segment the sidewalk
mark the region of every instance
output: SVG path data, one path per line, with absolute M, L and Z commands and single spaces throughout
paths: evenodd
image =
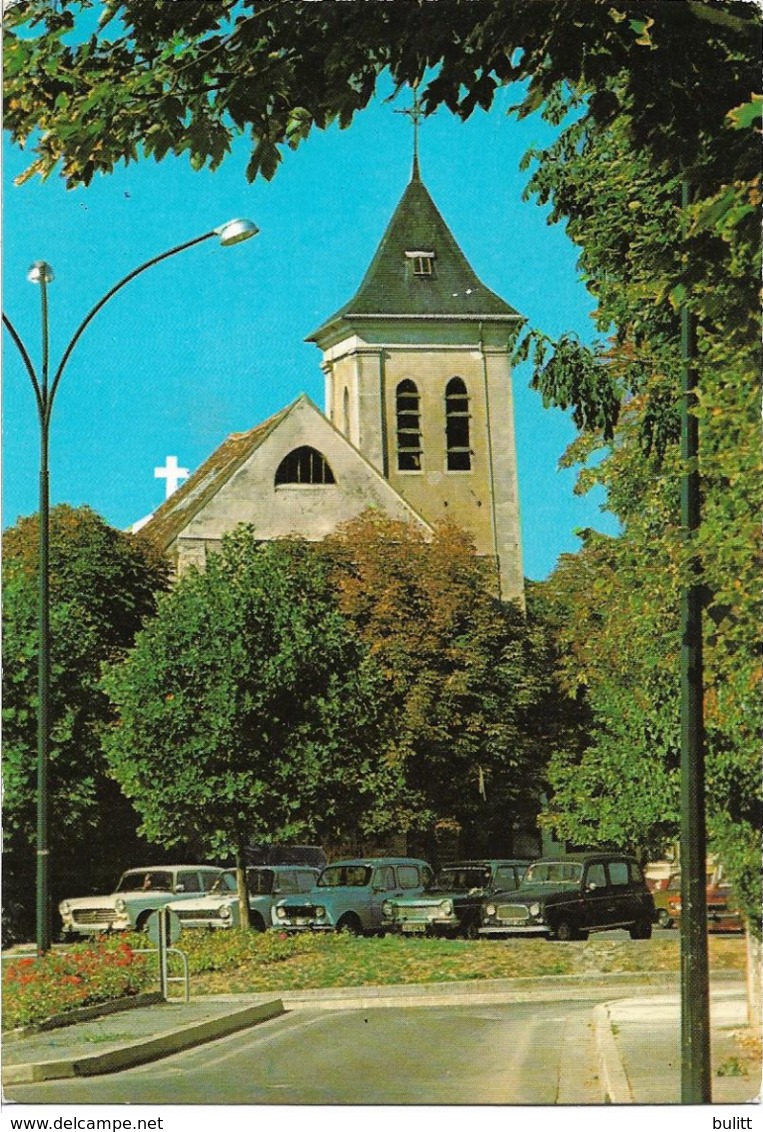
M 246 996 L 236 1000 L 205 998 L 186 1003 L 162 1002 L 101 1016 L 89 1020 L 4 1042 L 2 1053 L 2 1085 L 24 1084 L 62 1078 L 90 1076 L 113 1072 L 155 1060 L 236 1032 L 283 1013 L 282 1000 L 269 996 Z
M 680 995 L 647 995 L 634 998 L 619 999 L 597 1007 L 594 1011 L 602 1084 L 610 1104 L 679 1104 L 681 1094 L 680 1017 Z M 714 1104 L 760 1103 L 761 1085 L 759 1070 L 757 1076 L 743 1074 L 739 1048 L 732 1035 L 746 1025 L 747 1009 L 744 988 L 741 984 L 734 987 L 715 989 L 711 992 L 710 1011 L 711 1033 L 711 1096 Z
M 203 997 L 189 1002 L 155 1003 L 3 1042 L 3 1085 L 109 1073 L 160 1058 L 227 1035 L 299 1008 L 347 1009 L 561 1000 L 588 1000 L 600 996 L 603 983 L 607 1001 L 591 1010 L 590 1024 L 595 1039 L 586 1058 L 580 1049 L 562 1071 L 567 1080 L 599 1081 L 594 1096 L 599 1104 L 675 1104 L 680 1102 L 680 998 L 664 975 L 644 978 L 622 975 L 602 978 L 560 977 L 406 986 L 342 988 L 336 990 L 291 992 L 280 995 L 231 995 Z M 712 1094 L 714 1103 L 735 1104 L 754 1102 L 760 1095 L 760 1079 L 736 1075 L 734 1031 L 746 1025 L 745 987 L 741 982 L 728 980 L 717 984 L 711 994 L 712 1055 L 713 1063 Z M 726 1075 L 718 1076 L 717 1069 L 725 1066 Z

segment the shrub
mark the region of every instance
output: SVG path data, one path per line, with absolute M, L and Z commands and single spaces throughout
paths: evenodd
M 302 954 L 341 948 L 344 937 L 334 935 L 328 936 L 318 936 L 307 933 L 289 937 L 274 930 L 262 933 L 237 931 L 197 931 L 184 932 L 177 946 L 188 955 L 190 974 L 231 971 L 250 963 L 263 966 L 281 963 Z
M 90 942 L 75 945 L 65 951 L 51 951 L 39 958 L 23 958 L 3 964 L 3 979 L 2 1025 L 6 1030 L 39 1022 L 77 1008 L 139 993 L 156 977 L 145 956 L 136 954 L 129 941 L 123 939 L 101 938 Z

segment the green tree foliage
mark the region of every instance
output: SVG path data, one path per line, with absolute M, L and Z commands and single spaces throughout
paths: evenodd
M 330 845 L 351 834 L 372 798 L 378 776 L 375 754 L 381 723 L 376 669 L 339 611 L 326 568 L 308 544 L 291 539 L 258 546 L 250 529 L 242 526 L 225 539 L 220 554 L 209 557 L 204 573 L 192 569 L 181 577 L 124 661 L 112 668 L 103 682 L 118 716 L 103 742 L 111 773 L 141 816 L 143 834 L 167 847 L 194 842 L 200 852 L 213 858 L 233 853 L 240 871 L 249 844 L 316 837 Z
M 578 565 L 564 562 L 553 585 L 593 636 L 591 649 L 567 619 L 569 654 L 600 652 L 584 683 L 600 736 L 611 732 L 611 758 L 629 741 L 647 760 L 635 782 L 659 781 L 659 797 L 674 795 L 677 623 L 670 621 L 690 555 L 698 551 L 708 598 L 706 683 L 713 829 L 752 910 L 760 808 L 755 734 L 759 728 L 759 541 L 760 489 L 759 404 L 760 12 L 743 0 L 459 0 L 319 3 L 295 5 L 278 0 L 221 0 L 216 4 L 112 0 L 96 27 L 86 0 L 29 0 L 14 6 L 5 20 L 6 124 L 15 140 L 36 147 L 30 174 L 59 168 L 69 184 L 88 183 L 94 173 L 146 154 L 187 153 L 195 167 L 218 164 L 241 132 L 253 138 L 248 177 L 274 175 L 285 149 L 295 148 L 314 126 L 347 125 L 372 96 L 385 69 L 398 86 L 417 82 L 427 113 L 442 105 L 463 117 L 490 106 L 498 86 L 521 81 L 517 114 L 541 113 L 560 130 L 552 146 L 528 155 L 529 193 L 548 203 L 581 250 L 580 271 L 598 302 L 597 327 L 605 339 L 590 351 L 569 335 L 553 344 L 529 328 L 517 349 L 534 360 L 534 383 L 546 403 L 569 408 L 582 434 L 566 459 L 584 464 L 579 488 L 601 482 L 624 531 L 616 546 L 589 539 Z M 703 511 L 701 529 L 688 549 L 678 538 L 678 309 L 688 302 L 697 321 Z M 673 820 L 656 797 L 630 815 L 624 798 L 618 837 L 650 845 Z M 601 751 L 601 773 L 585 787 L 603 799 L 618 769 Z M 642 679 L 650 690 L 640 707 L 617 690 L 634 690 Z M 686 181 L 692 202 L 682 210 L 679 191 Z M 597 775 L 593 753 L 585 770 Z M 591 605 L 584 585 L 600 600 Z M 646 625 L 660 626 L 651 640 Z
M 513 604 L 501 604 L 489 594 L 489 567 L 476 556 L 469 536 L 453 524 L 440 524 L 429 542 L 412 526 L 368 510 L 326 540 L 325 546 L 334 564 L 341 606 L 378 663 L 386 681 L 392 727 L 385 757 L 400 772 L 404 788 L 394 805 L 386 804 L 386 817 L 376 809 L 369 814 L 369 823 L 425 834 L 437 826 L 463 831 L 464 850 L 483 853 L 499 843 L 510 850 L 512 825 L 536 811 L 548 724 L 544 709 L 550 694 L 549 646 L 540 627 Z
M 758 20 L 744 0 L 622 0 L 511 0 L 440 0 L 436 2 L 337 0 L 298 5 L 282 0 L 217 0 L 215 4 L 183 0 L 110 0 L 96 5 L 90 0 L 21 0 L 8 9 L 5 20 L 6 126 L 22 144 L 39 130 L 31 172 L 47 173 L 59 163 L 69 184 L 88 183 L 96 171 L 110 171 L 118 161 L 187 153 L 194 167 L 217 166 L 229 151 L 233 137 L 248 132 L 253 142 L 247 175 L 272 177 L 281 159 L 281 147 L 296 148 L 314 127 L 347 126 L 373 96 L 379 74 L 388 69 L 397 85 L 420 83 L 427 112 L 442 104 L 465 118 L 477 108 L 489 109 L 498 86 L 519 80 L 528 83 L 519 112 L 528 113 L 552 102 L 567 88 L 591 94 L 586 112 L 593 123 L 606 126 L 617 114 L 620 102 L 609 81 L 626 68 L 635 142 L 650 147 L 659 158 L 694 165 L 698 129 L 713 136 L 723 128 L 726 114 L 737 106 L 740 125 L 755 117 L 751 97 L 758 80 Z
M 759 252 L 757 176 L 748 176 L 749 140 L 737 151 L 729 185 L 680 209 L 681 170 L 668 177 L 645 153 L 636 151 L 626 109 L 603 131 L 581 137 L 575 124 L 538 161 L 529 189 L 554 202 L 554 219 L 567 219 L 568 231 L 581 248 L 580 266 L 598 300 L 597 323 L 610 336 L 583 365 L 541 361 L 535 380 L 550 402 L 574 404 L 579 389 L 588 414 L 575 417 L 581 433 L 565 460 L 582 465 L 579 490 L 601 484 L 623 531 L 614 541 L 589 535 L 578 559 L 564 559 L 549 584 L 561 619 L 568 689 L 585 688 L 595 721 L 593 743 L 582 759 L 579 752 L 557 754 L 550 771 L 560 831 L 577 841 L 623 841 L 655 851 L 677 833 L 679 738 L 679 591 L 689 580 L 692 558 L 697 555 L 705 597 L 705 668 L 709 826 L 712 840 L 744 898 L 753 923 L 758 919 L 761 800 L 759 764 L 760 709 L 754 690 L 760 684 L 760 548 L 758 519 L 763 501 L 759 436 Z M 680 366 L 679 307 L 688 302 L 696 323 L 702 523 L 690 543 L 680 531 L 679 482 L 683 469 L 678 452 Z M 719 139 L 703 140 L 704 177 Z M 597 410 L 602 401 L 617 408 L 606 420 Z M 736 147 L 730 121 L 727 134 L 732 155 Z M 620 107 L 628 107 L 621 79 Z
M 50 540 L 51 661 L 51 736 L 49 778 L 51 873 L 52 894 L 59 896 L 110 886 L 128 861 L 126 855 L 138 848 L 136 816 L 106 774 L 98 736 L 110 717 L 108 702 L 98 687 L 101 665 L 122 655 L 145 619 L 154 613 L 156 594 L 167 587 L 167 566 L 148 543 L 108 527 L 93 511 L 62 506 L 52 509 Z M 36 516 L 22 519 L 3 535 L 3 646 L 4 928 L 8 940 L 29 932 L 34 903 L 36 823 L 37 668 L 38 656 L 38 522 Z

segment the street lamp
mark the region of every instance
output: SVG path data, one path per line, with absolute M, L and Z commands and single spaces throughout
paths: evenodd
M 213 237 L 218 237 L 224 248 L 239 243 L 257 234 L 259 230 L 251 220 L 235 219 L 150 259 L 126 275 L 95 304 L 80 323 L 67 346 L 50 384 L 47 285 L 54 280 L 53 269 L 44 261 L 36 261 L 28 271 L 27 280 L 40 286 L 41 310 L 42 357 L 39 378 L 24 344 L 10 319 L 3 313 L 2 320 L 18 350 L 31 381 L 35 396 L 40 428 L 38 662 L 37 824 L 36 915 L 36 941 L 38 953 L 42 954 L 50 948 L 48 813 L 48 762 L 50 731 L 50 647 L 49 542 L 49 435 L 53 402 L 66 365 L 81 335 L 98 312 L 114 295 L 137 276 L 156 264 Z

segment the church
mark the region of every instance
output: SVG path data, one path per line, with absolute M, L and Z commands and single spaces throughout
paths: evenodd
M 206 556 L 220 548 L 223 536 L 241 523 L 250 524 L 263 541 L 293 535 L 316 542 L 370 506 L 430 533 L 435 524 L 447 518 L 471 533 L 478 553 L 495 565 L 494 588 L 500 599 L 523 601 L 523 579 L 510 355 L 522 316 L 478 279 L 423 183 L 415 144 L 411 177 L 355 295 L 308 337 L 320 351 L 326 391 L 323 412 L 304 394 L 269 419 L 244 432 L 232 434 L 156 511 L 143 529 L 169 554 L 179 575 L 192 564 L 203 568 Z

